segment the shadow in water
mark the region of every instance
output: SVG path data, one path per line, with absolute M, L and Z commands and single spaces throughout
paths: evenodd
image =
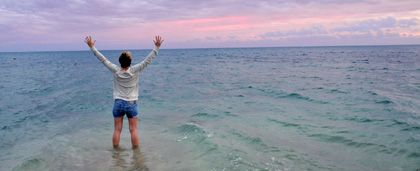
M 140 149 L 140 145 L 139 147 L 133 147 L 130 149 L 124 148 L 119 146 L 113 149 L 113 154 L 112 154 L 114 169 L 117 170 L 121 169 L 122 170 L 128 170 L 145 171 L 149 171 L 149 169 L 146 165 L 146 160 L 142 153 Z

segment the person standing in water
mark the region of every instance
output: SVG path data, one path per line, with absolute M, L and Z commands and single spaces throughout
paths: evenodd
M 157 56 L 159 48 L 163 42 L 162 38 L 160 36 L 156 36 L 154 41 L 155 47 L 150 53 L 141 63 L 131 66 L 132 58 L 130 52 L 125 51 L 120 55 L 119 59 L 120 67 L 119 67 L 111 62 L 100 53 L 94 46 L 96 40 L 92 41 L 91 36 L 86 36 L 85 41 L 90 48 L 96 57 L 113 73 L 114 79 L 113 96 L 115 100 L 113 110 L 114 122 L 114 126 L 113 143 L 114 147 L 118 147 L 120 139 L 120 135 L 122 130 L 123 124 L 123 118 L 126 114 L 129 122 L 129 130 L 131 134 L 131 140 L 133 147 L 137 147 L 139 143 L 137 128 L 138 115 L 137 106 L 138 95 L 139 85 L 139 73 Z

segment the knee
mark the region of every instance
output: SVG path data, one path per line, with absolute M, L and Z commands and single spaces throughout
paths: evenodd
M 129 129 L 130 133 L 137 132 L 137 128 L 135 127 L 130 127 Z
M 114 131 L 117 132 L 121 132 L 122 131 L 122 127 L 115 127 Z

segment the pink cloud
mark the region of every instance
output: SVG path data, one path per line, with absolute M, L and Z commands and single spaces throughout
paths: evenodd
M 206 18 L 196 19 L 186 20 L 182 20 L 163 22 L 163 25 L 168 25 L 182 27 L 189 28 L 189 30 L 193 30 L 199 32 L 225 31 L 241 29 L 253 27 L 259 24 L 254 21 L 253 22 L 249 16 L 227 16 L 225 17 Z

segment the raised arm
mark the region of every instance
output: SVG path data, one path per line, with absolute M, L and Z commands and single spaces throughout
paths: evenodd
M 95 39 L 93 42 L 91 36 L 86 36 L 85 41 L 90 48 L 91 50 L 98 59 L 100 61 L 112 72 L 114 73 L 118 70 L 118 66 L 114 64 L 111 62 L 100 53 L 94 46 L 94 45 L 96 41 Z
M 156 57 L 158 53 L 158 51 L 160 47 L 164 40 L 159 36 L 156 36 L 154 41 L 153 39 L 153 41 L 155 45 L 155 47 L 144 60 L 140 63 L 133 66 L 134 71 L 136 72 L 140 72 Z

